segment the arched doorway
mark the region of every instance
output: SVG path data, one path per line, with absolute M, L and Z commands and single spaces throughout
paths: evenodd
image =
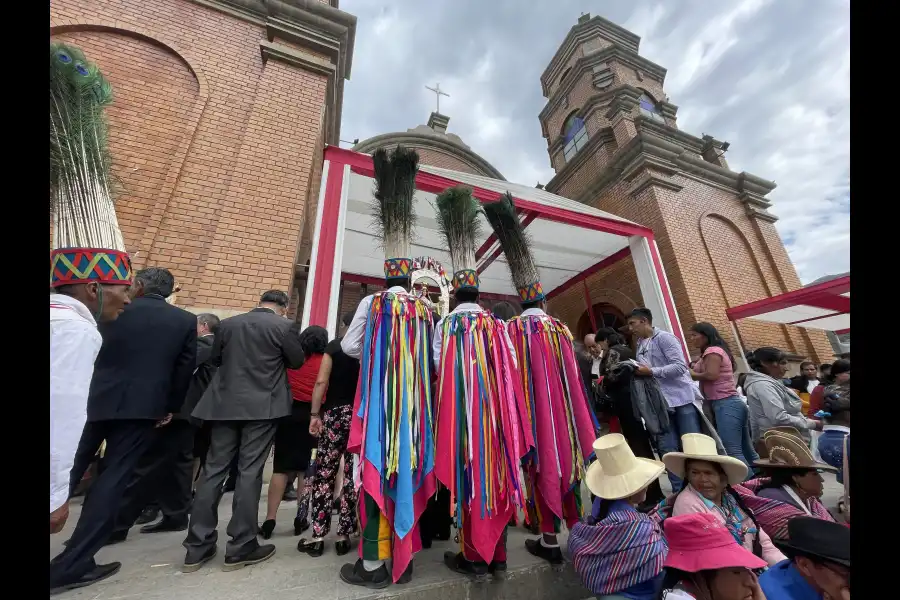
M 596 325 L 596 329 L 592 326 L 590 316 L 586 310 L 579 319 L 576 330 L 577 332 L 577 339 L 582 340 L 587 334 L 592 333 L 602 327 L 611 327 L 622 333 L 628 343 L 631 344 L 631 334 L 627 330 L 627 320 L 623 312 L 617 307 L 609 303 L 595 303 L 592 308 Z

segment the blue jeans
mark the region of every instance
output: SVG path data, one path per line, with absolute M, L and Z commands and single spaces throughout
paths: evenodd
M 749 412 L 747 406 L 737 395 L 722 399 L 710 401 L 715 418 L 717 431 L 728 455 L 744 462 L 750 469 L 748 476 L 753 472 L 752 463 L 759 458 L 752 442 L 749 426 Z
M 670 452 L 677 452 L 681 450 L 681 436 L 690 433 L 701 433 L 701 422 L 696 408 L 692 403 L 668 409 L 670 424 L 668 433 L 657 436 L 657 448 L 660 456 Z M 674 492 L 680 491 L 682 484 L 682 480 L 671 472 L 666 471 Z

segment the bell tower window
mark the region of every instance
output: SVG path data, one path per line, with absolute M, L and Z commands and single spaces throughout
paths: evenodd
M 656 103 L 648 94 L 643 94 L 640 99 L 639 102 L 640 113 L 644 116 L 661 123 L 666 123 L 660 112 Z
M 589 139 L 585 125 L 583 120 L 574 113 L 567 118 L 563 128 L 564 157 L 567 163 L 586 145 Z

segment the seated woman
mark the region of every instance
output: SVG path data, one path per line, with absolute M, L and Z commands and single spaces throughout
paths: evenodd
M 598 600 L 653 600 L 661 583 L 663 564 L 666 554 L 666 545 L 659 524 L 635 508 L 645 500 L 648 486 L 659 479 L 665 468 L 661 462 L 636 457 L 622 434 L 608 434 L 596 440 L 593 445 L 597 460 L 588 468 L 585 479 L 588 489 L 596 496 L 591 516 L 575 525 L 570 532 L 568 546 L 574 566 L 584 585 L 597 595 Z
M 666 520 L 664 528 L 669 547 L 669 553 L 665 561 L 664 582 L 658 598 L 668 600 L 765 600 L 755 572 L 766 567 L 765 562 L 734 541 L 727 528 L 710 513 L 678 515 Z
M 805 441 L 810 439 L 809 431 L 819 429 L 822 423 L 806 417 L 802 412 L 802 402 L 798 395 L 782 382 L 788 363 L 786 355 L 779 348 L 763 347 L 747 354 L 747 359 L 753 371 L 747 374 L 744 383 L 744 392 L 748 401 L 751 435 L 759 453 L 765 453 L 765 445 L 760 443 L 764 432 L 778 426 L 790 426 L 799 430 Z
M 299 334 L 306 361 L 300 369 L 288 369 L 287 374 L 293 399 L 291 415 L 279 420 L 274 439 L 273 473 L 269 483 L 266 519 L 259 529 L 259 534 L 265 539 L 270 539 L 276 524 L 276 516 L 289 478 L 294 475 L 305 476 L 310 464 L 312 451 L 317 445 L 317 441 L 309 432 L 312 394 L 328 340 L 327 330 L 319 326 L 310 326 Z M 307 514 L 310 497 L 310 479 L 307 475 L 298 496 L 298 511 L 294 523 L 294 535 L 299 535 L 309 527 Z
M 683 452 L 670 452 L 663 456 L 663 462 L 669 471 L 679 477 L 686 478 L 687 484 L 673 499 L 671 515 L 676 516 L 689 513 L 710 513 L 726 526 L 736 541 L 772 566 L 785 557 L 773 544 L 770 538 L 761 528 L 754 514 L 734 488 L 744 480 L 749 468 L 738 459 L 717 454 L 715 440 L 702 434 L 685 434 L 682 438 Z
M 788 523 L 791 519 L 802 516 L 810 516 L 834 522 L 833 517 L 819 500 L 823 492 L 823 479 L 819 473 L 825 471 L 836 472 L 835 468 L 825 464 L 816 462 L 803 440 L 796 436 L 771 430 L 764 436 L 769 458 L 758 460 L 754 464 L 763 471 L 764 476 L 744 483 L 743 487 L 755 493 L 755 497 L 742 495 L 743 500 L 752 511 L 763 530 L 776 543 L 788 541 Z

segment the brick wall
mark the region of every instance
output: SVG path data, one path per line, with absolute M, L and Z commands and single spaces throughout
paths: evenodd
M 262 27 L 206 7 L 181 0 L 158 0 L 148 3 L 137 0 L 56 0 L 51 7 L 51 37 L 78 45 L 101 69 L 113 86 L 115 100 L 108 111 L 114 175 L 120 183 L 117 212 L 129 252 L 136 256 L 136 266 L 158 265 L 170 268 L 183 288 L 178 300 L 185 308 L 214 309 L 224 313 L 252 307 L 262 290 L 273 288 L 289 290 L 307 197 L 319 166 L 326 79 L 273 59 L 263 65 L 259 44 L 266 36 Z

